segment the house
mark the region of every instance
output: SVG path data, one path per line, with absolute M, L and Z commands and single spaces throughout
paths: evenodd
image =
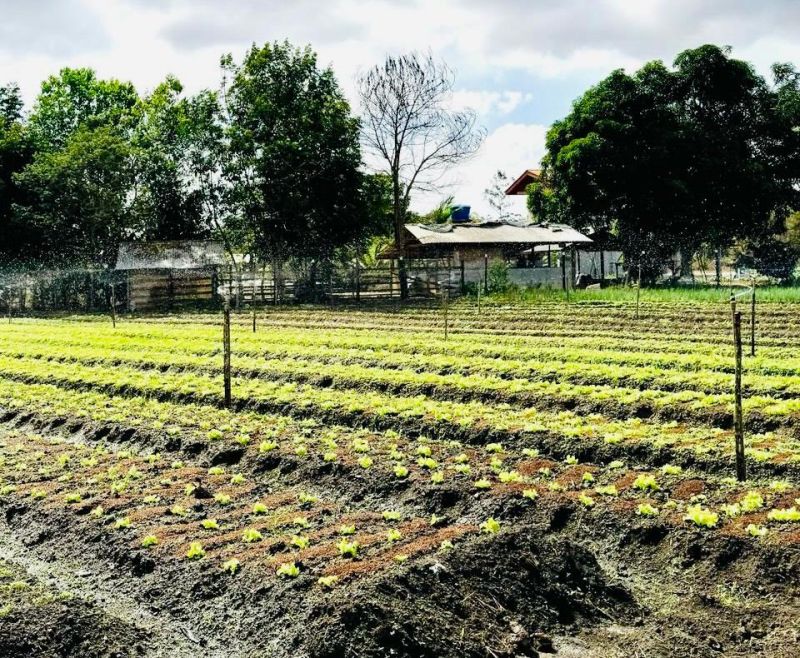
M 186 240 L 162 242 L 125 242 L 120 244 L 115 269 L 125 275 L 128 311 L 170 307 L 175 304 L 214 300 L 217 284 L 218 268 L 226 262 L 222 243 L 213 241 Z
M 574 266 L 577 261 L 569 255 L 568 249 L 591 242 L 589 238 L 569 226 L 557 224 L 535 224 L 523 221 L 515 222 L 480 221 L 454 222 L 429 225 L 405 224 L 402 251 L 394 245 L 381 254 L 382 258 L 405 258 L 410 278 L 418 283 L 429 284 L 433 276 L 448 281 L 451 287 L 473 282 L 486 284 L 490 265 L 496 262 L 507 263 L 509 282 L 522 286 L 540 285 L 554 287 L 564 287 L 575 280 Z
M 605 282 L 608 278 L 617 279 L 622 278 L 624 269 L 621 248 L 615 236 L 606 229 L 587 233 L 592 241 L 576 248 L 574 269 L 576 277 L 594 281 Z M 511 196 L 527 195 L 527 189 L 530 184 L 540 180 L 542 171 L 538 169 L 527 169 L 507 187 L 505 194 Z

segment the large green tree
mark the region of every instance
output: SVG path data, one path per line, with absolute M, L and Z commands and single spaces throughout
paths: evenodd
M 349 243 L 363 231 L 363 176 L 360 170 L 359 125 L 330 68 L 319 68 L 315 54 L 310 48 L 298 49 L 287 43 L 274 43 L 250 49 L 239 65 L 229 56 L 223 58 L 224 82 L 224 108 L 227 115 L 227 157 L 224 163 L 224 174 L 230 186 L 228 197 L 237 210 L 228 223 L 239 222 L 250 243 L 247 248 L 258 255 L 277 257 L 329 257 L 336 247 Z
M 708 45 L 679 54 L 672 69 L 653 61 L 632 75 L 617 70 L 577 100 L 568 116 L 554 124 L 548 133 L 543 180 L 530 188 L 529 207 L 537 217 L 563 221 L 581 228 L 613 228 L 620 237 L 627 262 L 633 266 L 645 265 L 645 278 L 654 277 L 679 248 L 686 263 L 702 244 L 721 251 L 738 239 L 758 239 L 779 229 L 795 194 L 790 156 L 796 137 L 787 120 L 778 114 L 776 92 L 748 63 L 732 58 L 726 49 Z

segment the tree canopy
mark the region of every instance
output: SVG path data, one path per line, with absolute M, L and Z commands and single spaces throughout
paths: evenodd
M 708 45 L 679 53 L 671 69 L 658 62 L 650 62 L 631 75 L 619 69 L 586 92 L 574 104 L 569 115 L 553 124 L 547 135 L 542 181 L 529 187 L 529 208 L 540 219 L 563 221 L 579 228 L 612 229 L 619 235 L 627 263 L 644 266 L 646 274 L 654 275 L 680 249 L 685 262 L 702 247 L 723 250 L 738 240 L 756 242 L 783 231 L 785 218 L 797 202 L 798 163 L 797 106 L 797 78 L 792 67 L 776 69 L 775 84 L 770 85 L 746 62 L 732 58 L 727 48 Z

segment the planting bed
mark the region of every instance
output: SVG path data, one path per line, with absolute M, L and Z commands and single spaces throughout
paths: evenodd
M 0 329 L 0 655 L 85 656 L 543 656 L 796 656 L 800 618 L 800 359 L 795 354 L 800 307 L 763 305 L 758 326 L 758 354 L 745 360 L 745 401 L 749 482 L 733 479 L 732 365 L 727 304 L 651 304 L 636 323 L 625 304 L 544 304 L 515 307 L 454 305 L 446 341 L 439 309 L 290 309 L 261 312 L 254 334 L 249 314 L 233 315 L 233 410 L 222 408 L 220 318 L 212 314 L 121 319 L 115 329 L 102 317 L 18 319 Z

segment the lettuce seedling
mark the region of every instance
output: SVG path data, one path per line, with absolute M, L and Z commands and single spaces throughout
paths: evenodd
M 423 457 L 431 457 L 432 451 L 430 447 L 426 445 L 421 445 L 417 447 L 416 452 L 417 455 Z
M 434 484 L 439 484 L 443 483 L 444 479 L 444 471 L 436 471 L 431 474 L 431 482 Z
M 158 504 L 160 500 L 159 496 L 151 494 L 146 496 L 142 499 L 143 504 L 149 505 Z
M 688 508 L 684 520 L 689 521 L 698 526 L 712 528 L 718 524 L 719 516 L 714 512 L 703 508 L 699 505 L 695 505 Z
M 794 506 L 789 508 L 769 510 L 768 519 L 772 521 L 783 522 L 800 522 L 800 511 Z
M 399 511 L 391 510 L 384 510 L 382 514 L 383 519 L 388 522 L 397 522 L 402 519 L 402 515 Z
M 331 588 L 339 581 L 339 577 L 335 575 L 325 576 L 318 578 L 318 583 L 324 588 Z
M 423 469 L 432 470 L 438 467 L 438 462 L 432 458 L 428 457 L 422 457 L 417 460 L 417 464 Z
M 277 575 L 282 577 L 293 578 L 299 576 L 300 570 L 298 566 L 293 562 L 288 563 L 284 563 L 279 566 L 276 571 Z
M 408 560 L 408 555 L 404 554 L 396 554 L 393 558 L 395 562 L 399 563 L 403 563 Z
M 663 466 L 661 470 L 663 474 L 668 475 L 677 475 L 681 473 L 683 469 L 679 466 L 675 465 L 667 464 Z
M 480 524 L 480 532 L 487 534 L 496 534 L 500 529 L 500 523 L 491 517 L 487 519 L 487 520 Z
M 451 540 L 444 540 L 440 543 L 439 548 L 440 551 L 445 551 L 453 549 L 454 546 Z
M 465 464 L 470 461 L 469 460 L 469 456 L 465 453 L 462 452 L 454 457 L 453 460 L 456 464 Z
M 459 463 L 453 467 L 453 470 L 458 473 L 463 475 L 467 475 L 471 473 L 472 469 L 468 464 Z
M 599 486 L 595 488 L 595 492 L 600 495 L 611 496 L 618 496 L 618 491 L 615 485 L 611 485 Z
M 586 507 L 593 507 L 595 504 L 595 500 L 589 496 L 585 494 L 581 494 L 578 498 L 579 502 Z
M 348 556 L 352 558 L 356 558 L 360 544 L 356 541 L 350 542 L 343 538 L 338 542 L 336 546 L 341 556 Z
M 244 530 L 242 537 L 242 541 L 245 543 L 252 543 L 263 540 L 263 536 L 261 532 L 254 528 L 248 528 Z
M 308 507 L 317 502 L 318 502 L 319 498 L 315 495 L 303 491 L 298 494 L 298 501 L 301 506 Z
M 205 519 L 201 521 L 201 525 L 204 529 L 209 530 L 219 530 L 219 525 L 217 519 Z
M 326 462 L 335 462 L 337 459 L 337 453 L 333 451 L 328 451 L 323 454 L 323 460 Z
M 579 460 L 578 459 L 575 455 L 568 455 L 565 460 L 565 463 L 569 465 L 573 465 L 578 464 Z
M 374 462 L 369 456 L 362 456 L 358 461 L 359 466 L 364 469 L 368 469 L 372 467 Z
M 89 514 L 94 518 L 101 518 L 104 514 L 104 508 L 99 505 L 94 508 L 93 508 Z
M 141 542 L 141 546 L 145 548 L 151 547 L 157 545 L 159 542 L 158 538 L 154 535 L 146 535 Z
M 440 525 L 446 521 L 446 517 L 435 515 L 437 514 L 432 514 L 428 523 L 432 526 L 436 526 Z
M 302 528 L 307 528 L 311 526 L 307 518 L 298 516 L 293 518 L 291 524 L 297 527 Z
M 511 470 L 513 471 L 502 471 L 497 475 L 501 483 L 513 483 L 518 482 L 522 479 L 520 475 L 517 471 Z
M 483 478 L 474 482 L 474 487 L 478 489 L 488 489 L 491 487 L 491 483 L 488 479 Z
M 230 483 L 233 485 L 240 485 L 245 483 L 246 479 L 244 475 L 240 473 L 235 473 L 231 478 Z
M 398 478 L 405 478 L 408 476 L 409 472 L 408 468 L 400 464 L 399 464 L 394 467 L 393 472 L 394 470 L 394 475 Z
M 523 448 L 522 450 L 522 454 L 527 457 L 530 458 L 535 458 L 539 456 L 539 450 L 534 448 Z
M 266 453 L 274 450 L 278 448 L 278 444 L 273 441 L 264 441 L 259 444 L 259 453 Z
M 222 505 L 227 505 L 231 503 L 232 499 L 230 495 L 221 492 L 214 494 L 213 499 L 218 503 Z
M 80 494 L 76 492 L 72 492 L 65 495 L 65 502 L 69 504 L 79 503 L 82 499 Z
M 291 544 L 296 547 L 300 550 L 304 550 L 309 547 L 310 542 L 309 538 L 304 536 L 298 535 L 293 535 L 290 541 Z
M 387 541 L 390 543 L 400 540 L 402 537 L 402 533 L 398 530 L 392 527 L 387 533 Z
M 640 474 L 634 481 L 632 486 L 637 489 L 644 491 L 658 491 L 660 487 L 659 487 L 654 476 L 650 474 Z
M 760 509 L 764 506 L 764 498 L 758 491 L 749 491 L 742 499 L 739 503 L 743 512 L 747 513 L 756 511 Z
M 750 523 L 746 528 L 746 531 L 750 536 L 755 537 L 763 537 L 768 533 L 768 529 L 765 527 Z
M 235 558 L 231 558 L 223 563 L 222 569 L 232 575 L 233 575 L 239 570 L 240 566 L 240 561 Z
M 342 525 L 339 529 L 339 534 L 347 536 L 348 535 L 354 535 L 356 530 L 355 525 Z
M 523 489 L 522 495 L 525 499 L 534 500 L 539 497 L 538 491 L 534 488 Z
M 494 442 L 492 443 L 488 443 L 485 447 L 486 452 L 493 453 L 500 453 L 505 452 L 501 443 Z
M 624 468 L 624 462 L 620 460 L 614 460 L 608 464 L 608 468 L 614 470 L 616 470 Z
M 189 513 L 187 509 L 180 505 L 176 504 L 169 508 L 170 514 L 180 517 L 186 517 Z
M 115 525 L 114 524 L 115 529 L 126 529 L 131 527 L 132 523 L 129 517 L 126 516 L 116 520 Z
M 199 559 L 203 558 L 207 554 L 203 548 L 201 543 L 197 541 L 190 542 L 190 546 L 185 556 L 190 559 Z
M 638 514 L 636 515 L 649 517 L 658 515 L 658 510 L 654 507 L 648 503 L 642 503 L 638 505 L 636 512 Z
M 296 446 L 294 450 L 295 455 L 299 457 L 304 457 L 308 455 L 308 450 L 306 445 L 305 444 L 301 444 L 297 446 Z

